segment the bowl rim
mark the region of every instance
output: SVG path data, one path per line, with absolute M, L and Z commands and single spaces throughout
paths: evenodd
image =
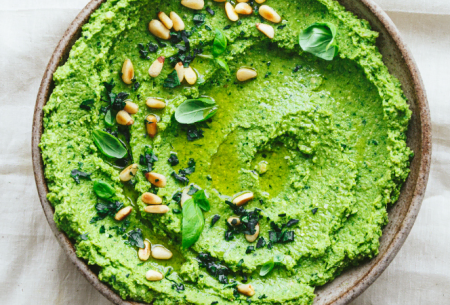
M 395 43 L 399 50 L 411 75 L 420 115 L 421 135 L 421 155 L 417 181 L 409 208 L 395 235 L 381 259 L 374 263 L 367 273 L 358 281 L 332 300 L 327 302 L 323 305 L 339 305 L 348 304 L 363 292 L 376 280 L 392 261 L 402 246 L 411 230 L 421 206 L 425 192 L 429 174 L 431 161 L 431 121 L 428 104 L 424 87 L 418 68 L 410 51 L 403 41 L 398 30 L 393 22 L 377 3 L 370 0 L 352 0 L 360 3 L 368 9 L 381 23 Z M 53 89 L 53 74 L 60 65 L 64 63 L 73 44 L 77 39 L 83 25 L 89 20 L 90 16 L 105 0 L 91 0 L 81 11 L 67 29 L 54 51 L 44 73 L 38 93 L 34 112 L 32 132 L 32 158 L 34 174 L 38 193 L 43 210 L 51 229 L 64 251 L 72 262 L 88 281 L 92 285 L 111 302 L 118 305 L 132 305 L 143 304 L 137 302 L 124 300 L 106 284 L 100 281 L 98 277 L 88 266 L 86 262 L 77 257 L 74 246 L 65 234 L 57 228 L 54 218 L 54 209 L 47 198 L 48 190 L 44 174 L 44 166 L 39 146 L 43 128 L 43 119 L 44 115 L 42 109 L 48 100 Z

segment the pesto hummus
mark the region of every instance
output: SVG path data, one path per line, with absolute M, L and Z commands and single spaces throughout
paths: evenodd
M 49 191 L 48 198 L 54 207 L 56 224 L 74 241 L 77 254 L 97 271 L 99 279 L 107 283 L 125 299 L 158 304 L 234 304 L 240 302 L 263 304 L 312 304 L 315 288 L 332 280 L 344 270 L 378 254 L 379 239 L 388 220 L 387 207 L 398 199 L 401 186 L 408 174 L 412 152 L 406 145 L 406 131 L 411 114 L 398 81 L 389 73 L 375 44 L 378 34 L 371 30 L 367 21 L 359 19 L 332 0 L 250 1 L 245 4 L 207 1 L 107 0 L 91 17 L 71 51 L 68 61 L 54 73 L 55 88 L 45 108 L 44 131 L 40 144 Z M 299 44 L 299 36 L 313 24 L 331 38 L 332 27 L 337 30 L 329 47 L 336 48 L 336 55 L 324 60 Z

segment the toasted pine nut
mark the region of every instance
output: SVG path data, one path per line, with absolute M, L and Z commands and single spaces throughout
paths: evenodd
M 130 59 L 126 59 L 123 64 L 122 69 L 122 79 L 125 84 L 132 84 L 132 83 L 134 76 L 134 68 L 132 63 Z
M 256 23 L 256 25 L 257 29 L 268 37 L 268 38 L 273 39 L 275 34 L 274 28 L 271 25 L 259 23 Z
M 158 15 L 158 17 L 160 20 L 168 30 L 172 29 L 173 25 L 173 21 L 163 12 L 159 12 Z
M 182 191 L 182 194 L 180 202 L 181 207 L 183 207 L 183 205 L 187 200 L 192 198 L 192 196 L 188 195 L 189 188 L 187 188 Z
M 174 12 L 171 12 L 170 15 L 170 19 L 171 19 L 173 23 L 173 27 L 175 31 L 181 31 L 185 29 L 185 25 L 183 21 L 179 15 Z
M 132 164 L 126 168 L 120 173 L 119 178 L 122 182 L 130 181 L 136 174 L 138 170 L 138 164 Z
M 238 285 L 237 288 L 238 292 L 246 296 L 252 297 L 255 293 L 253 286 L 250 284 L 246 284 L 248 285 L 240 284 L 242 285 Z
M 241 221 L 239 217 L 229 217 L 227 220 L 228 223 L 232 226 L 237 226 L 241 224 Z
M 129 113 L 124 110 L 122 110 L 117 113 L 116 118 L 117 123 L 121 125 L 131 125 L 135 122 L 134 121 L 130 115 Z
M 159 20 L 153 19 L 149 24 L 149 30 L 152 34 L 161 39 L 167 40 L 170 39 L 170 30 L 165 27 L 163 23 L 162 24 Z
M 247 68 L 240 68 L 237 72 L 236 76 L 239 81 L 243 82 L 257 77 L 257 73 L 255 70 Z
M 124 110 L 130 114 L 135 114 L 137 113 L 139 109 L 138 105 L 130 101 L 126 101 L 126 106 L 125 104 Z
M 124 219 L 131 213 L 132 209 L 132 207 L 130 206 L 123 208 L 117 212 L 114 218 L 116 219 L 114 220 L 120 221 Z
M 166 107 L 166 103 L 157 99 L 153 98 L 149 98 L 146 100 L 146 104 L 149 108 L 158 109 L 162 109 Z
M 237 197 L 233 200 L 233 204 L 238 205 L 236 206 L 241 206 L 245 204 L 254 198 L 254 196 L 253 192 L 247 192 L 249 193 L 245 193 Z
M 194 85 L 197 81 L 197 75 L 195 71 L 189 65 L 189 67 L 184 69 L 185 74 L 184 75 L 185 78 L 187 83 L 191 85 Z
M 175 65 L 175 69 L 177 73 L 180 83 L 184 80 L 185 74 L 185 70 L 184 66 L 182 62 L 180 62 Z
M 232 21 L 237 21 L 239 18 L 238 14 L 236 13 L 235 9 L 231 3 L 230 2 L 226 2 L 225 5 L 225 10 L 228 18 Z
M 145 175 L 148 181 L 154 185 L 160 188 L 164 188 L 166 185 L 166 177 L 163 175 L 157 173 L 151 172 Z
M 282 19 L 278 13 L 276 13 L 274 9 L 266 5 L 262 5 L 259 9 L 259 14 L 265 19 L 274 23 L 279 23 L 283 20 Z
M 163 278 L 163 274 L 160 272 L 153 270 L 149 270 L 146 274 L 146 279 L 150 281 L 161 281 Z
M 145 120 L 147 132 L 150 137 L 152 138 L 156 136 L 157 132 L 157 120 L 156 116 L 152 115 L 148 115 L 150 116 L 147 116 L 146 120 Z
M 256 3 L 261 4 L 265 2 L 267 0 L 255 0 Z
M 253 9 L 249 4 L 245 3 L 238 3 L 235 8 L 235 12 L 242 15 L 251 15 L 253 13 Z
M 204 5 L 204 0 L 182 0 L 181 3 L 184 6 L 195 10 L 199 10 L 203 9 Z
M 145 212 L 151 214 L 164 214 L 168 212 L 169 211 L 169 207 L 166 205 L 148 205 L 150 206 L 146 206 L 144 209 Z
M 155 60 L 150 67 L 148 72 L 151 77 L 155 78 L 159 76 L 163 68 L 163 66 L 165 61 L 165 57 L 163 56 L 161 56 Z
M 145 240 L 144 242 L 145 248 L 140 248 L 138 252 L 138 256 L 141 261 L 147 261 L 149 258 L 151 254 L 151 245 L 149 241 Z
M 150 205 L 158 205 L 162 204 L 162 198 L 152 193 L 147 192 L 143 194 L 141 198 L 144 203 Z
M 255 234 L 251 235 L 245 234 L 245 237 L 248 242 L 253 243 L 258 238 L 260 230 L 259 224 L 256 224 L 255 229 L 256 230 Z
M 173 254 L 171 251 L 162 246 L 154 246 L 152 250 L 152 257 L 156 259 L 163 260 L 167 260 L 171 258 L 172 258 Z

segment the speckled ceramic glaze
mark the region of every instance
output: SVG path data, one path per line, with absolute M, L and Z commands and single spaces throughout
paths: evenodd
M 399 79 L 412 111 L 412 116 L 407 136 L 407 144 L 414 152 L 415 156 L 411 163 L 411 171 L 402 189 L 399 200 L 389 211 L 389 224 L 384 228 L 381 240 L 379 255 L 375 258 L 345 272 L 333 281 L 316 289 L 317 296 L 313 304 L 320 305 L 337 305 L 346 304 L 353 300 L 372 284 L 389 265 L 405 241 L 414 223 L 420 208 L 425 191 L 429 174 L 431 154 L 431 125 L 428 105 L 421 77 L 413 58 L 392 21 L 380 7 L 370 0 L 338 0 L 342 5 L 359 17 L 368 20 L 374 30 L 380 33 L 377 43 L 385 64 L 393 75 Z M 72 243 L 63 232 L 59 231 L 53 219 L 54 210 L 47 198 L 48 190 L 44 176 L 44 167 L 38 145 L 40 141 L 43 129 L 42 119 L 44 115 L 42 109 L 46 103 L 54 87 L 52 77 L 57 68 L 65 62 L 72 46 L 78 38 L 81 32 L 81 27 L 88 21 L 89 17 L 105 0 L 92 0 L 80 13 L 72 23 L 57 46 L 45 71 L 38 94 L 35 109 L 32 134 L 32 154 L 36 184 L 43 209 L 50 226 L 64 250 L 78 269 L 94 287 L 115 304 L 128 305 L 139 303 L 124 300 L 101 281 L 85 262 L 77 257 Z

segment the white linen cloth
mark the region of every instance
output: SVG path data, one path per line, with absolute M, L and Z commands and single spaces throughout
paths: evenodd
M 112 304 L 93 288 L 74 267 L 60 247 L 48 225 L 40 205 L 34 181 L 31 159 L 31 125 L 36 96 L 44 70 L 55 47 L 69 24 L 89 0 L 0 0 L 0 304 L 63 304 L 104 305 Z M 351 305 L 389 305 L 450 304 L 450 75 L 450 0 L 377 0 L 397 25 L 417 61 L 427 90 L 433 125 L 433 163 L 428 188 L 423 205 L 411 234 L 393 262 L 382 275 L 367 291 L 354 301 Z

